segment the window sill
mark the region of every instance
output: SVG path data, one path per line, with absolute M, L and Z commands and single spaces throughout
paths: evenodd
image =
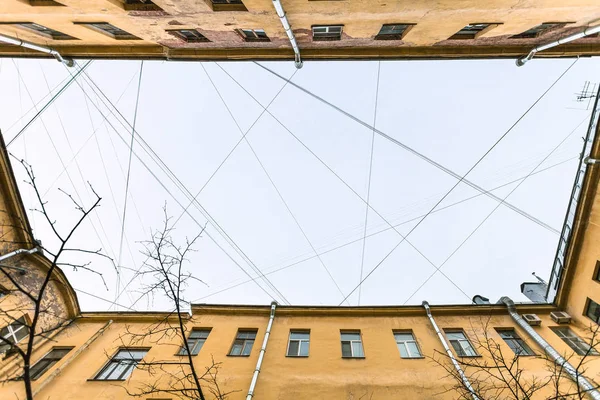
M 457 355 L 458 357 L 463 358 L 481 358 L 484 356 L 480 355 Z
M 227 357 L 250 357 L 250 355 L 237 355 L 227 354 Z
M 423 356 L 420 356 L 416 357 L 402 357 L 400 358 L 406 360 L 417 359 L 423 359 L 427 358 Z
M 86 380 L 89 382 L 123 382 L 127 380 L 125 379 L 101 379 L 91 378 Z
M 286 357 L 291 358 L 307 358 L 310 356 L 306 355 L 307 356 L 299 355 L 287 355 L 286 353 Z
M 347 356 L 342 356 L 342 359 L 364 359 L 367 358 L 363 356 L 363 357 Z

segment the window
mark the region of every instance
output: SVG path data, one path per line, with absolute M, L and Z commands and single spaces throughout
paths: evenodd
M 474 24 L 469 24 L 464 27 L 459 31 L 454 34 L 450 39 L 474 39 L 478 36 L 485 30 L 493 24 L 483 23 L 472 23 Z
M 150 0 L 111 0 L 121 6 L 124 10 L 129 11 L 164 11 L 160 7 Z
M 361 337 L 360 331 L 341 331 L 341 336 L 342 358 L 364 358 L 364 352 Z
M 567 327 L 551 327 L 552 330 L 572 349 L 579 355 L 600 355 L 600 353 L 594 349 L 587 343 L 573 332 Z
M 597 323 L 600 323 L 600 305 L 592 300 L 588 298 L 587 301 L 585 314 L 591 319 Z
M 99 380 L 124 380 L 128 378 L 137 365 L 147 353 L 149 349 L 123 348 L 125 349 L 120 349 L 94 379 Z
M 238 30 L 238 32 L 247 42 L 258 41 L 270 41 L 264 30 L 260 29 L 242 29 Z
M 0 298 L 2 298 L 10 294 L 10 291 L 4 287 L 0 285 Z
M 35 33 L 46 38 L 56 40 L 75 40 L 76 38 L 56 30 L 35 23 L 31 23 L 27 22 L 28 23 L 17 23 L 16 25 L 22 28 Z
M 217 12 L 220 11 L 248 11 L 244 4 L 242 0 L 209 0 L 212 7 L 213 11 Z
M 288 346 L 287 352 L 287 356 L 296 357 L 308 357 L 309 353 L 310 331 L 290 331 L 289 341 Z
M 518 335 L 513 329 L 503 329 L 501 330 L 497 329 L 497 331 L 500 336 L 507 344 L 516 355 L 536 355 L 531 349 Z
M 31 367 L 30 374 L 32 380 L 36 380 L 40 377 L 53 366 L 65 356 L 73 347 L 55 347 L 41 359 L 37 363 Z
M 189 349 L 190 349 L 191 355 L 197 355 L 200 351 L 209 335 L 211 329 L 193 329 L 190 334 L 187 340 Z M 183 345 L 177 355 L 187 355 L 187 350 Z
M 596 262 L 595 271 L 594 269 L 593 279 L 596 281 L 600 282 L 600 260 Z
M 18 343 L 26 337 L 27 337 L 29 332 L 29 328 L 26 323 L 25 317 L 22 317 L 17 320 L 13 322 L 9 325 L 5 327 L 0 330 L 0 336 L 13 345 Z M 0 344 L 0 352 L 10 349 L 11 345 L 7 344 L 3 341 Z
M 29 5 L 34 6 L 64 6 L 64 5 L 56 1 L 52 0 L 29 0 Z
M 418 358 L 423 357 L 421 353 L 412 331 L 408 331 L 402 332 L 394 332 L 394 335 L 400 354 L 402 358 Z
M 189 43 L 210 42 L 207 38 L 195 29 L 180 29 L 178 30 L 168 30 L 167 32 L 176 37 L 184 41 Z
M 528 30 L 516 35 L 512 36 L 512 38 L 522 39 L 525 38 L 534 38 L 538 37 L 548 30 L 555 27 L 564 26 L 564 23 L 543 23 Z
M 469 357 L 478 356 L 478 355 L 462 330 L 453 330 L 449 331 L 445 330 L 446 335 L 451 344 L 458 356 L 465 357 Z
M 377 40 L 398 40 L 402 39 L 405 34 L 412 28 L 413 24 L 386 24 L 382 26 L 379 32 L 375 38 Z
M 341 40 L 342 31 L 343 25 L 336 25 L 334 26 L 313 26 L 312 29 L 313 37 L 313 41 L 330 41 Z
M 141 39 L 111 24 L 104 22 L 96 22 L 94 23 L 82 23 L 80 24 L 85 25 L 97 31 L 113 38 L 117 40 L 139 40 Z
M 238 330 L 238 332 L 229 354 L 231 356 L 249 356 L 251 352 L 256 336 L 258 330 Z

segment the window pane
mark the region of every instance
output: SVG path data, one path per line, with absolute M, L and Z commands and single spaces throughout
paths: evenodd
M 242 353 L 242 355 L 250 355 L 251 351 L 254 341 L 252 340 L 246 340 L 244 346 Z
M 309 354 L 309 342 L 307 341 L 302 341 L 300 347 L 300 356 L 308 356 Z
M 346 342 L 342 342 L 342 356 L 345 357 L 352 357 L 352 351 L 350 342 L 344 341 Z
M 587 316 L 597 322 L 600 322 L 600 305 L 590 299 L 589 302 L 587 312 Z
M 396 341 L 407 341 L 414 340 L 414 338 L 412 334 L 410 333 L 396 333 L 394 334 Z
M 291 356 L 296 356 L 298 355 L 299 345 L 299 341 L 295 340 L 293 340 L 289 342 L 288 355 Z
M 30 370 L 30 376 L 32 380 L 36 380 L 37 379 L 42 375 L 58 361 L 53 360 L 49 360 L 43 359 L 36 363 Z
M 344 340 L 360 340 L 360 333 L 356 332 L 342 332 L 341 335 L 341 339 Z
M 406 344 L 409 350 L 411 358 L 412 357 L 420 357 L 421 355 L 417 345 L 415 342 L 407 342 Z
M 309 338 L 309 333 L 307 332 L 291 332 L 290 337 L 292 339 L 301 339 L 308 340 Z
M 209 333 L 209 331 L 207 330 L 193 330 L 190 334 L 190 338 L 202 338 L 206 339 L 208 337 Z
M 407 350 L 405 343 L 401 342 L 403 343 L 398 343 L 397 346 L 399 350 L 400 354 L 402 358 L 409 358 L 410 356 Z
M 446 335 L 449 340 L 461 340 L 466 339 L 463 333 L 461 332 L 446 332 Z
M 463 349 L 465 355 L 470 356 L 476 356 L 477 354 L 470 344 L 471 343 L 466 340 L 462 341 L 461 342 Z
M 466 355 L 458 340 L 450 340 L 450 342 L 451 344 L 458 356 L 462 356 Z
M 231 350 L 230 355 L 240 355 L 243 347 L 244 342 L 241 340 L 236 340 L 233 345 Z
M 364 357 L 364 354 L 362 344 L 361 342 L 352 342 L 353 357 Z

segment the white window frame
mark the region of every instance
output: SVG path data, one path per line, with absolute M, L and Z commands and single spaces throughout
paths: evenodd
M 289 334 L 288 344 L 286 352 L 286 356 L 291 357 L 308 357 L 310 353 L 310 330 L 302 330 L 298 329 L 296 330 L 290 330 L 290 336 Z M 297 354 L 290 354 L 290 345 L 292 341 L 298 342 L 298 350 Z M 294 333 L 307 334 L 309 338 L 307 339 L 292 339 L 292 334 Z M 308 351 L 306 355 L 300 355 L 302 343 L 306 343 Z
M 342 348 L 342 358 L 365 358 L 364 346 L 363 346 L 361 330 L 349 331 L 341 331 L 340 336 Z M 351 356 L 343 356 L 343 344 L 346 342 L 350 344 Z M 357 341 L 356 339 L 344 340 L 342 337 L 343 334 L 359 334 L 359 338 Z M 363 355 L 356 355 L 354 351 L 354 344 L 359 342 L 362 354 Z
M 313 39 L 320 40 L 326 39 L 337 40 L 342 38 L 343 30 L 344 25 L 315 25 L 311 27 L 312 29 L 312 33 Z M 331 32 L 331 28 L 339 28 L 339 32 Z M 325 29 L 325 32 L 316 32 L 315 29 Z M 330 35 L 334 33 L 339 34 L 339 38 L 331 36 Z
M 128 379 L 139 364 L 147 354 L 150 348 L 119 348 L 116 353 L 115 353 L 95 376 L 93 380 L 110 381 L 124 381 Z M 117 378 L 110 378 L 121 365 L 127 367 L 119 374 Z M 132 352 L 141 352 L 141 350 L 145 352 L 139 360 L 133 356 Z M 124 358 L 122 354 L 129 354 L 130 358 Z
M 580 355 L 591 355 L 595 356 L 600 355 L 600 353 L 584 340 L 577 335 L 570 328 L 566 327 L 551 327 L 551 330 L 577 354 Z
M 413 358 L 423 358 L 420 347 L 413 332 L 412 331 L 407 331 L 395 330 L 393 332 L 394 336 L 401 358 L 406 358 L 406 359 Z M 398 339 L 396 337 L 397 334 L 411 335 L 412 340 L 408 340 Z M 413 355 L 407 343 L 413 343 L 417 349 L 418 354 Z M 400 350 L 400 346 L 404 346 L 405 351 L 410 356 L 406 357 L 403 357 Z
M 29 335 L 28 329 L 27 322 L 24 316 L 18 319 L 5 327 L 9 333 L 3 336 L 4 339 L 12 343 L 13 346 L 17 344 L 24 339 Z M 17 333 L 24 329 L 27 330 L 27 334 L 18 340 Z M 0 343 L 0 348 L 10 346 L 4 342 Z M 19 325 L 16 327 L 15 329 L 15 325 Z
M 459 357 L 475 357 L 479 356 L 479 355 L 471 343 L 464 331 L 455 329 L 444 330 L 446 336 L 449 334 L 460 334 L 464 337 L 461 339 L 452 339 L 448 338 L 448 340 Z M 456 342 L 462 351 L 463 354 L 459 354 L 459 353 L 453 343 Z M 474 354 L 469 354 L 471 352 Z

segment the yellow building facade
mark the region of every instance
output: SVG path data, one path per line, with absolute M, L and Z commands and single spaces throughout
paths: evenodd
M 465 58 L 516 57 L 526 55 L 534 47 L 583 31 L 600 23 L 600 11 L 596 0 L 520 0 L 424 0 L 418 1 L 392 0 L 83 0 L 3 0 L 0 16 L 0 34 L 56 49 L 65 57 L 186 60 L 294 60 L 293 46 L 286 32 L 287 23 L 303 59 Z M 595 34 L 540 52 L 539 56 L 556 57 L 588 56 L 600 54 L 600 37 Z M 0 56 L 28 57 L 44 55 L 33 49 L 0 43 Z
M 600 196 L 597 185 L 600 178 L 600 139 L 596 104 L 581 163 L 548 291 L 548 301 L 515 305 L 506 297 L 496 304 L 442 305 L 362 307 L 260 306 L 195 304 L 182 320 L 190 340 L 194 365 L 200 372 L 216 365 L 217 376 L 204 386 L 206 399 L 220 398 L 208 389 L 216 385 L 230 400 L 261 399 L 271 400 L 312 399 L 352 400 L 359 399 L 485 399 L 480 394 L 491 380 L 481 373 L 492 369 L 494 379 L 511 368 L 497 367 L 500 354 L 508 366 L 517 362 L 518 380 L 528 386 L 537 381 L 547 383 L 532 396 L 512 395 L 510 384 L 501 399 L 600 398 L 600 351 L 598 329 L 600 321 Z M 165 379 L 166 372 L 185 360 L 178 335 L 165 335 L 152 327 L 177 325 L 177 317 L 171 313 L 149 312 L 81 312 L 73 289 L 60 269 L 56 268 L 43 303 L 57 319 L 44 321 L 38 329 L 53 328 L 35 340 L 31 354 L 33 398 L 40 399 L 127 399 Z M 0 335 L 19 347 L 30 333 L 14 321 L 33 318 L 30 302 L 15 289 L 16 284 L 36 288 L 50 266 L 49 258 L 39 253 L 14 255 L 1 263 L 13 268 L 12 281 L 3 271 L 2 284 Z M 32 249 L 36 247 L 5 148 L 1 142 L 0 161 L 0 205 L 2 209 L 2 257 L 18 249 Z M 21 359 L 6 345 L 0 367 L 0 399 L 25 398 Z M 167 390 L 137 397 L 145 399 L 176 399 L 185 397 Z

